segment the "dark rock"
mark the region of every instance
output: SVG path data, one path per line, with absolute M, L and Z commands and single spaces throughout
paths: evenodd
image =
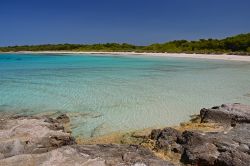
M 201 109 L 200 114 L 202 123 L 207 122 L 215 122 L 220 123 L 231 124 L 235 125 L 235 123 L 250 123 L 250 106 L 241 104 L 239 103 L 236 103 L 232 104 L 223 104 L 220 106 L 213 107 L 209 109 L 204 109 L 206 108 Z
M 228 151 L 220 153 L 220 155 L 217 160 L 216 160 L 214 165 L 221 166 L 249 166 L 250 160 L 250 156 L 247 154 L 240 151 L 230 150 L 232 151 Z
M 59 147 L 67 145 L 71 145 L 75 143 L 75 139 L 73 137 L 65 135 L 60 135 L 56 136 L 50 136 L 50 143 L 54 148 L 54 146 Z
M 217 148 L 214 144 L 212 144 L 210 140 L 198 133 L 187 131 L 183 133 L 183 138 L 184 136 L 185 140 L 183 143 L 184 150 L 182 155 L 181 160 L 183 163 L 196 165 L 213 165 L 216 159 L 219 155 L 219 151 L 218 153 Z
M 62 123 L 61 123 L 57 120 L 49 117 L 45 117 L 44 123 L 45 122 L 46 122 L 50 124 L 51 125 L 46 126 L 50 129 L 53 130 L 64 130 L 64 127 Z
M 44 121 L 44 122 L 51 123 L 58 123 L 58 121 L 52 118 L 48 117 L 46 117 Z
M 158 137 L 161 138 L 166 139 L 172 142 L 178 142 L 181 138 L 182 137 L 181 132 L 175 129 L 168 127 L 169 128 L 164 128 L 161 132 L 160 136 Z
M 237 147 L 238 150 L 243 152 L 246 153 L 250 154 L 250 150 L 248 145 L 244 144 L 240 144 L 238 148 Z
M 153 129 L 150 135 L 150 139 L 157 140 L 158 139 L 160 135 L 162 130 L 160 129 Z
M 176 143 L 172 143 L 171 146 L 171 151 L 173 151 L 175 153 L 182 153 L 183 152 L 183 148 L 180 144 Z
M 150 138 L 156 140 L 155 148 L 167 151 L 171 150 L 176 153 L 181 153 L 181 162 L 185 164 L 198 165 L 207 166 L 205 165 L 228 166 L 248 166 L 250 162 L 250 106 L 244 105 L 237 103 L 232 104 L 224 104 L 220 106 L 216 106 L 209 109 L 203 109 L 200 111 L 201 121 L 202 123 L 211 122 L 215 122 L 224 127 L 224 131 L 211 132 L 193 131 L 184 131 L 182 134 L 174 129 L 168 128 L 161 130 L 153 130 Z
M 59 115 L 56 119 L 58 121 L 60 122 L 58 123 L 69 123 L 70 122 L 70 118 L 65 114 L 63 114 Z
M 183 133 L 183 137 L 185 141 L 182 144 L 184 151 L 182 154 L 181 160 L 183 163 L 195 165 L 208 165 L 243 166 L 247 166 L 250 161 L 250 153 L 249 149 L 250 143 L 250 124 L 239 124 L 234 128 L 233 128 L 227 132 L 209 133 L 200 133 L 187 131 Z
M 166 150 L 166 151 L 170 150 L 174 152 L 180 152 L 182 151 L 182 147 L 177 143 L 181 142 L 182 139 L 181 132 L 178 131 L 178 130 L 168 127 L 162 130 L 158 129 L 154 130 L 152 130 L 150 137 L 152 139 L 156 141 L 156 147 L 157 149 Z

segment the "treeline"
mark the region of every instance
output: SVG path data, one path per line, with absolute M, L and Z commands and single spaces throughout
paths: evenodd
M 116 43 L 96 44 L 89 45 L 77 44 L 56 44 L 38 45 L 16 46 L 4 47 L 0 47 L 0 51 L 4 52 L 8 52 L 13 51 L 13 52 L 22 51 L 110 51 L 143 52 L 158 52 L 181 53 L 190 53 L 213 54 L 213 53 L 217 54 L 221 54 L 225 53 L 229 54 L 233 54 L 250 55 L 250 33 L 246 34 L 242 34 L 235 36 L 219 40 L 217 39 L 201 39 L 197 41 L 177 40 L 169 42 L 153 44 L 148 46 L 137 46 L 125 43 L 121 44 Z
M 178 40 L 165 43 L 161 44 L 153 44 L 145 48 L 146 50 L 156 52 L 173 52 L 178 53 L 182 52 L 189 53 L 203 53 L 210 54 L 214 53 L 219 54 L 225 53 L 232 54 L 238 53 L 236 54 L 243 54 L 250 55 L 250 33 L 246 34 L 242 34 L 235 36 L 226 38 L 221 40 L 215 39 L 201 39 L 198 41 L 194 41 Z
M 136 46 L 124 43 L 125 44 L 111 43 L 107 43 L 105 44 L 94 44 L 90 45 L 76 44 L 56 44 L 36 45 L 30 45 L 18 46 L 0 47 L 0 51 L 4 52 L 8 52 L 13 51 L 13 52 L 22 51 L 131 51 L 140 50 L 144 48 L 141 46 Z

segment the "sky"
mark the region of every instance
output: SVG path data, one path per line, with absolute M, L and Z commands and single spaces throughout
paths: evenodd
M 103 43 L 110 42 L 127 43 L 139 45 L 146 45 L 154 43 L 160 43 L 178 39 L 197 40 L 203 38 L 222 38 L 233 35 L 250 32 L 250 0 L 0 0 L 0 46 L 24 45 L 41 44 L 74 43 L 82 44 Z

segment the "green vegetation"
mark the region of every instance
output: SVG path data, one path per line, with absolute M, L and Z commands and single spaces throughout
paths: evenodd
M 40 45 L 22 46 L 0 47 L 0 51 L 4 52 L 8 52 L 13 51 L 13 52 L 22 51 L 108 51 L 113 52 L 111 51 L 142 52 L 158 52 L 181 53 L 192 53 L 211 54 L 213 53 L 218 54 L 222 54 L 224 53 L 231 54 L 250 55 L 250 33 L 246 34 L 242 34 L 235 36 L 219 40 L 217 39 L 201 39 L 197 41 L 177 40 L 165 43 L 159 44 L 159 43 L 146 46 L 137 46 L 124 43 L 122 44 L 113 43 L 99 44 L 88 45 L 78 44 L 56 44 Z

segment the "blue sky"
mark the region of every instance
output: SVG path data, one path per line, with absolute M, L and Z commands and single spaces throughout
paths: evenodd
M 163 42 L 178 39 L 184 39 L 193 40 L 203 38 L 221 38 L 232 35 L 250 32 L 250 0 L 0 0 L 0 46 L 34 44 L 57 43 L 88 43 L 123 42 L 140 45 L 144 45 L 159 42 Z

